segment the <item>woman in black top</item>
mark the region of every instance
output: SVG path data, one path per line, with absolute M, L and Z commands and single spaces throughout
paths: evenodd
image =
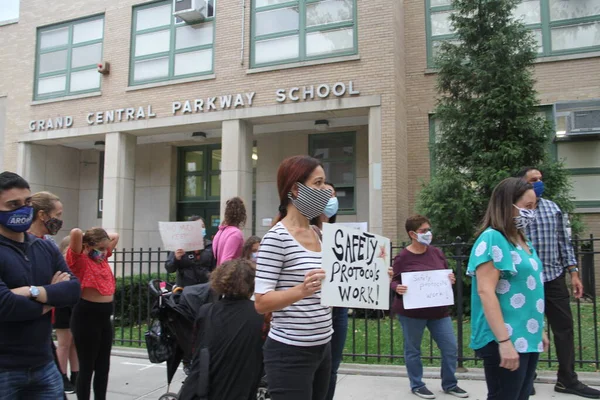
M 165 267 L 168 273 L 173 273 L 177 272 L 177 278 L 176 282 L 177 286 L 182 287 L 194 285 L 208 282 L 210 274 L 214 269 L 216 264 L 212 248 L 212 242 L 206 238 L 206 231 L 205 224 L 202 218 L 198 216 L 191 216 L 188 221 L 197 221 L 202 224 L 204 239 L 204 249 L 195 251 L 186 252 L 181 249 L 169 254 Z
M 256 399 L 257 388 L 260 382 L 262 368 L 263 324 L 263 316 L 257 313 L 250 298 L 254 291 L 255 268 L 249 260 L 237 259 L 224 263 L 211 274 L 211 289 L 222 297 L 218 302 L 201 306 L 196 324 L 199 333 L 196 341 L 195 352 L 190 375 L 185 381 L 179 400 L 246 400 Z

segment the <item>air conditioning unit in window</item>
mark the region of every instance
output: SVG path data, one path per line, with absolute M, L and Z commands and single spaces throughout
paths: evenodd
M 173 15 L 189 24 L 193 24 L 201 22 L 208 16 L 208 8 L 206 0 L 173 0 Z
M 569 121 L 567 134 L 572 135 L 595 134 L 600 134 L 600 108 L 597 109 L 581 109 L 572 111 L 568 117 Z

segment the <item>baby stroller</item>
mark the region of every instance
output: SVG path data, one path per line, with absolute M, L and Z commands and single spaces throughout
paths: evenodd
M 177 400 L 182 392 L 175 393 L 170 392 L 170 385 L 177 370 L 183 360 L 191 361 L 194 351 L 194 343 L 198 327 L 195 326 L 198 311 L 202 305 L 219 300 L 211 289 L 209 283 L 187 286 L 183 290 L 160 280 L 153 280 L 149 282 L 150 292 L 157 296 L 150 315 L 154 320 L 146 335 L 147 348 L 149 355 L 150 361 L 158 363 L 166 361 L 167 365 L 167 393 L 160 396 L 158 400 Z M 263 378 L 257 392 L 257 400 L 265 400 L 270 398 L 266 385 L 266 380 Z M 156 346 L 156 340 L 160 341 L 160 346 Z

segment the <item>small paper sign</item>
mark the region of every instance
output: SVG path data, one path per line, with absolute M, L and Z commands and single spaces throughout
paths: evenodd
M 191 222 L 159 222 L 159 229 L 164 249 L 170 251 L 175 251 L 182 248 L 185 252 L 189 251 L 200 250 L 204 248 L 203 229 L 202 224 L 198 221 L 193 221 Z
M 321 305 L 332 306 L 388 310 L 389 306 L 390 279 L 388 273 L 390 262 L 390 240 L 384 237 L 337 224 L 323 224 L 322 266 L 326 273 L 326 279 L 322 282 Z
M 407 292 L 403 296 L 403 304 L 405 309 L 415 309 L 453 305 L 454 303 L 454 297 L 452 289 L 452 285 L 449 276 L 453 272 L 447 268 L 443 270 L 423 271 L 402 273 L 402 284 L 407 286 Z

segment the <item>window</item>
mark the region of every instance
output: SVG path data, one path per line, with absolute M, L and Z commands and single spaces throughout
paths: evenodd
M 523 0 L 517 7 L 514 13 L 515 17 L 521 19 L 532 32 L 538 43 L 538 55 L 542 57 L 596 51 L 600 51 L 600 0 Z M 452 41 L 455 37 L 449 18 L 452 12 L 451 0 L 426 0 L 427 12 L 427 32 L 428 42 L 427 51 L 428 65 L 433 66 L 440 43 L 448 40 Z
M 100 89 L 101 75 L 97 71 L 97 64 L 102 61 L 104 25 L 104 16 L 95 17 L 38 29 L 36 66 L 35 99 L 39 100 L 97 91 Z
M 252 27 L 252 41 L 251 66 L 256 67 L 355 54 L 357 53 L 356 12 L 355 0 L 253 0 Z
M 0 0 L 0 25 L 12 23 L 17 22 L 19 18 L 19 14 L 20 2 L 19 0 Z
M 204 22 L 190 26 L 172 15 L 172 1 L 164 1 L 134 8 L 132 31 L 130 75 L 130 84 L 134 85 L 178 79 L 213 73 L 214 17 L 214 0 L 208 0 L 208 15 Z
M 340 209 L 340 214 L 356 214 L 356 208 L 355 192 L 356 176 L 356 137 L 355 133 L 333 133 L 331 134 L 314 134 L 309 136 L 309 151 L 311 155 L 321 161 L 324 168 L 327 180 L 335 185 Z

